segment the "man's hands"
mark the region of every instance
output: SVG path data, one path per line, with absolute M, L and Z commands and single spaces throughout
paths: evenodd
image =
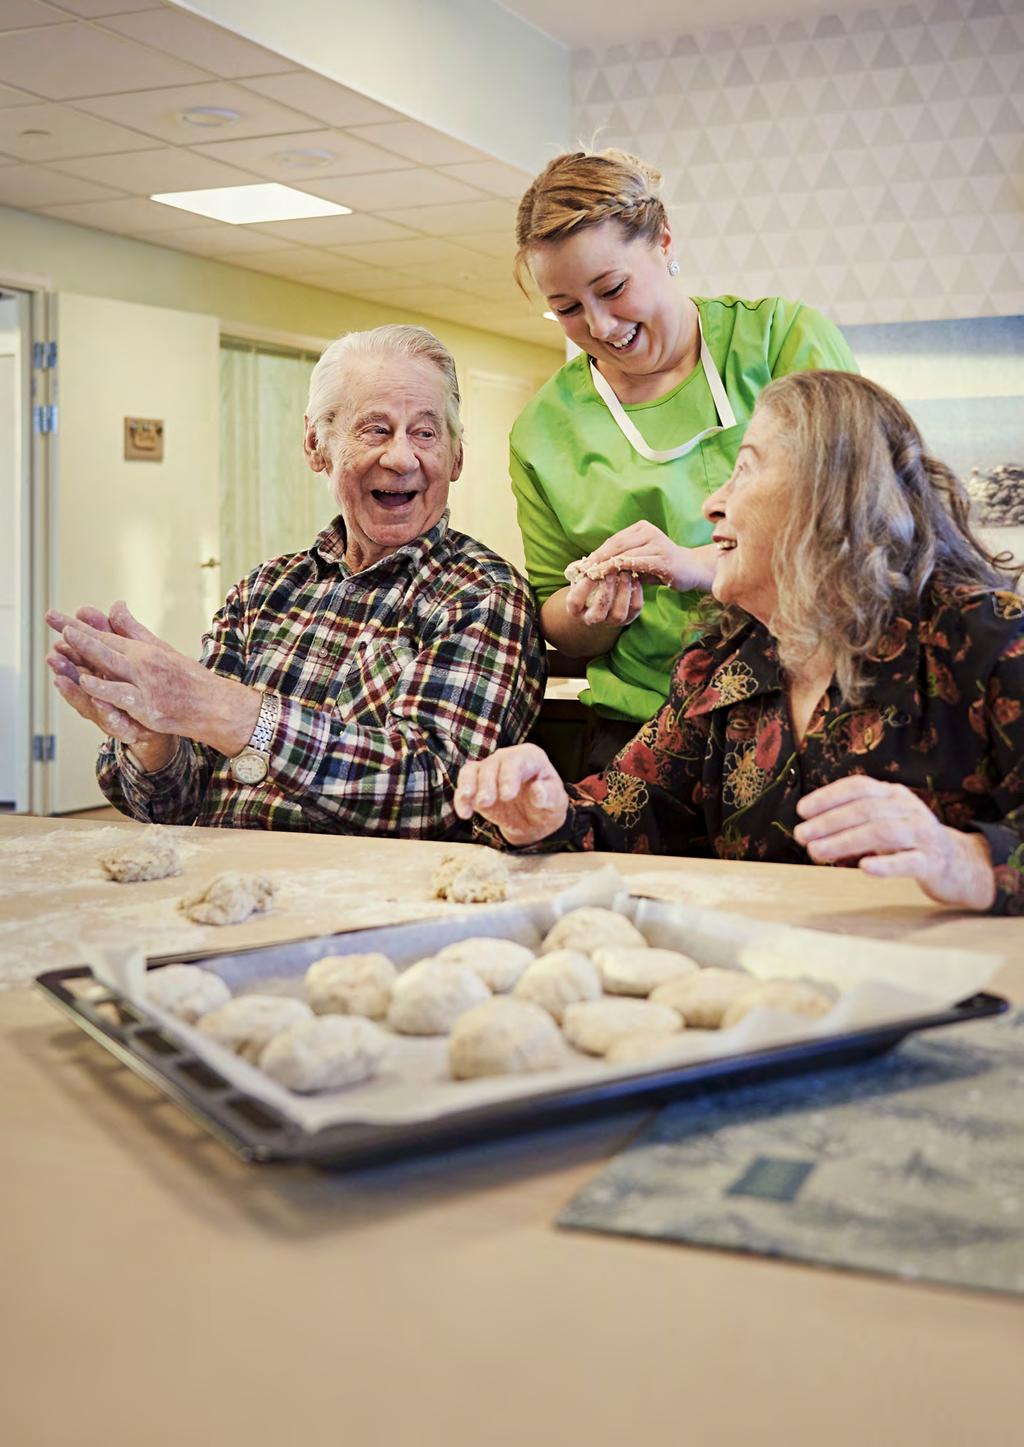
M 968 833 L 942 825 L 928 807 L 905 786 L 872 779 L 864 775 L 852 775 L 818 789 L 802 798 L 796 807 L 803 820 L 793 834 L 815 863 L 857 862 L 862 872 L 877 877 L 909 877 L 915 879 L 926 894 L 937 902 L 974 910 L 987 910 L 995 898 L 995 880 L 988 843 L 982 834 Z
M 127 744 L 148 772 L 158 768 L 174 755 L 179 735 L 206 743 L 231 757 L 246 746 L 259 713 L 260 695 L 256 690 L 218 676 L 156 637 L 136 621 L 123 602 L 113 604 L 108 617 L 95 608 L 81 608 L 73 619 L 54 611 L 47 614 L 47 623 L 61 635 L 47 661 L 55 675 L 55 687 L 77 712 Z
M 455 811 L 461 819 L 469 820 L 475 812 L 495 823 L 509 844 L 521 846 L 538 842 L 560 828 L 566 817 L 569 801 L 564 785 L 544 752 L 534 744 L 522 744 L 498 750 L 482 761 L 464 765 L 460 772 L 455 797 Z

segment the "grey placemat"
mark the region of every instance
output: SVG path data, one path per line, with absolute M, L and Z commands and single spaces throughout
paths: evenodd
M 921 1035 L 877 1062 L 704 1095 L 663 1109 L 645 1132 L 571 1201 L 558 1220 L 562 1226 L 724 1248 L 953 1285 L 1024 1295 L 1024 1008 L 999 1018 Z

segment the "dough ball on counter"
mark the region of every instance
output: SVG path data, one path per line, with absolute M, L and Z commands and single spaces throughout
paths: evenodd
M 275 1036 L 295 1025 L 311 1021 L 314 1017 L 307 1003 L 292 997 L 251 994 L 233 998 L 226 1004 L 201 1018 L 198 1025 L 199 1030 L 250 1061 L 257 1062 L 262 1052 Z
M 154 826 L 137 836 L 124 846 L 99 857 L 100 866 L 109 879 L 119 883 L 153 881 L 181 873 L 181 855 L 179 847 L 173 836 L 160 826 Z
M 509 996 L 500 996 L 488 1000 L 460 1016 L 452 1030 L 449 1052 L 452 1075 L 458 1079 L 537 1072 L 556 1068 L 565 1063 L 566 1054 L 558 1028 L 547 1011 L 528 1001 Z
M 677 1012 L 664 1005 L 653 1004 L 649 1001 L 619 997 L 588 1001 L 567 1006 L 564 1014 L 563 1029 L 566 1039 L 576 1048 L 589 1054 L 604 1055 L 618 1038 L 642 1031 L 677 1033 L 683 1029 L 682 1019 Z
M 202 1017 L 226 1004 L 231 998 L 230 988 L 218 975 L 194 965 L 174 964 L 148 971 L 144 981 L 144 997 L 158 1007 L 190 1023 L 194 1023 Z
M 561 1024 L 566 1006 L 583 1001 L 597 1000 L 603 994 L 598 968 L 584 953 L 570 949 L 560 949 L 542 955 L 529 965 L 515 986 L 515 996 L 539 1005 Z
M 646 948 L 646 941 L 638 929 L 623 915 L 613 910 L 596 907 L 584 907 L 568 912 L 558 920 L 545 937 L 541 947 L 542 954 L 559 949 L 568 949 L 588 954 L 601 947 L 618 946 Z
M 388 1038 L 380 1028 L 367 1019 L 354 1016 L 327 1015 L 298 1023 L 276 1035 L 259 1055 L 259 1067 L 278 1083 L 293 1091 L 305 1093 L 336 1089 L 368 1080 L 376 1071 L 387 1049 Z
M 244 875 L 231 870 L 219 874 L 179 901 L 178 908 L 195 923 L 221 926 L 243 922 L 253 914 L 267 911 L 274 900 L 275 886 L 267 877 L 259 875 Z
M 605 991 L 612 994 L 630 996 L 647 996 L 656 988 L 670 979 L 695 972 L 699 967 L 696 961 L 682 953 L 666 949 L 645 947 L 608 946 L 594 950 L 592 956 L 600 971 Z
M 433 875 L 431 886 L 434 897 L 458 903 L 476 903 L 501 902 L 507 898 L 510 876 L 507 864 L 500 853 L 481 847 L 469 855 L 444 855 Z
M 328 956 L 311 965 L 305 975 L 306 996 L 314 1011 L 319 1015 L 338 1014 L 380 1019 L 387 1015 L 392 988 L 398 976 L 396 968 L 387 956 L 378 952 L 342 956 Z
M 819 1018 L 827 1013 L 835 1004 L 835 997 L 823 988 L 807 982 L 788 979 L 770 979 L 756 983 L 735 998 L 725 1011 L 721 1023 L 723 1029 L 738 1023 L 755 1009 L 764 1008 L 794 1014 L 808 1018 Z
M 511 990 L 534 958 L 533 951 L 512 940 L 488 937 L 474 937 L 448 944 L 438 952 L 437 958 L 463 964 L 479 976 L 489 990 L 497 994 Z
M 413 1035 L 438 1035 L 448 1033 L 458 1018 L 468 1010 L 490 998 L 490 993 L 481 979 L 467 967 L 450 960 L 428 958 L 411 966 L 399 974 L 393 988 L 387 1023 L 397 1032 Z
M 680 1034 L 678 1030 L 671 1031 L 659 1030 L 640 1030 L 615 1038 L 605 1053 L 604 1059 L 611 1064 L 639 1063 L 654 1059 L 664 1054 L 679 1042 Z M 687 1038 L 699 1032 L 687 1031 Z
M 688 1027 L 704 1029 L 716 1029 L 721 1026 L 723 1014 L 731 1003 L 756 983 L 754 977 L 743 971 L 712 967 L 704 967 L 695 972 L 678 976 L 657 987 L 650 996 L 652 1002 L 669 1006 L 680 1014 Z

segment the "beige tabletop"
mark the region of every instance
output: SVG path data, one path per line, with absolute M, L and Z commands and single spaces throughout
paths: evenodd
M 0 981 L 0 1105 L 4 1151 L 0 1240 L 0 1435 L 9 1447 L 273 1447 L 310 1440 L 365 1447 L 723 1447 L 751 1443 L 784 1447 L 1000 1447 L 1020 1439 L 1019 1373 L 1024 1317 L 1017 1302 L 712 1251 L 555 1230 L 552 1223 L 562 1206 L 643 1123 L 639 1115 L 344 1176 L 241 1164 L 19 983 L 35 972 L 77 960 L 83 928 L 132 924 L 152 951 L 193 947 L 173 909 L 183 880 L 123 888 L 101 879 L 95 856 L 137 827 L 128 823 L 0 820 Z M 636 889 L 818 928 L 980 948 L 1008 958 L 993 986 L 1024 1000 L 1021 923 L 939 912 L 912 886 L 846 871 L 720 862 L 615 858 Z M 282 885 L 282 909 L 256 927 L 253 942 L 445 911 L 427 898 L 430 871 L 444 846 L 317 836 L 187 830 L 186 881 L 227 865 L 271 870 Z M 608 857 L 516 860 L 514 897 L 542 897 Z

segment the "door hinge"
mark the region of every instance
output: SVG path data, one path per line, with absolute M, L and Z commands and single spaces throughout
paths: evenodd
M 50 370 L 56 366 L 57 358 L 57 344 L 54 340 L 49 342 L 34 342 L 32 350 L 32 367 L 38 370 Z
M 58 430 L 58 410 L 56 405 L 36 405 L 33 409 L 33 428 L 36 434 L 55 434 Z
M 32 757 L 34 762 L 41 763 L 49 763 L 55 761 L 56 749 L 55 735 L 49 735 L 35 734 L 32 740 Z

